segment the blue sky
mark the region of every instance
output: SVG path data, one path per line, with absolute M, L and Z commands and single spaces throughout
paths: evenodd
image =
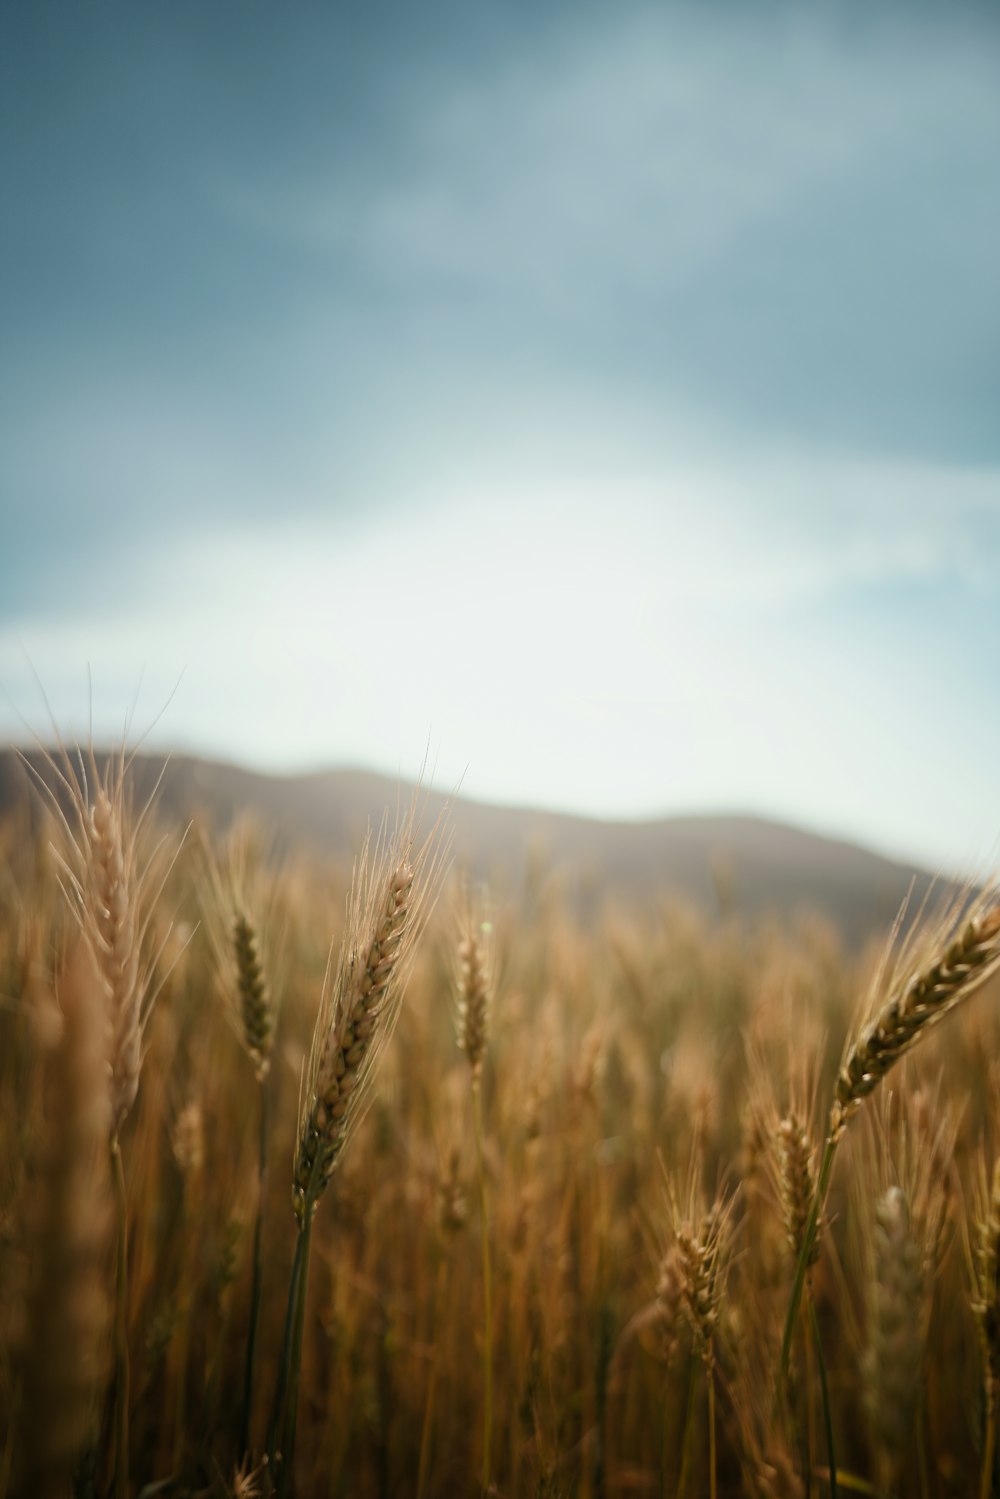
M 0 282 L 0 725 L 12 738 L 45 725 L 32 666 L 68 730 L 86 724 L 88 661 L 98 733 L 116 732 L 143 676 L 137 723 L 150 720 L 182 677 L 153 740 L 277 769 L 353 762 L 412 772 L 430 740 L 440 776 L 475 795 L 617 815 L 737 808 L 783 817 L 951 866 L 996 856 L 1000 823 L 1000 22 L 993 6 L 861 4 L 274 6 L 172 0 L 171 4 L 6 7 L 0 17 L 0 192 L 6 209 Z

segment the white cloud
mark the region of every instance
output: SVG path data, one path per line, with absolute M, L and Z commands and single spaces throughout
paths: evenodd
M 468 794 L 622 814 L 697 807 L 748 807 L 846 831 L 932 858 L 965 857 L 977 831 L 993 838 L 1000 810 L 980 749 L 996 726 L 989 694 L 970 695 L 964 670 L 950 675 L 926 649 L 938 628 L 945 655 L 953 640 L 946 620 L 928 620 L 912 641 L 879 631 L 859 639 L 852 600 L 858 592 L 877 599 L 895 584 L 965 595 L 981 586 L 983 623 L 998 621 L 997 476 L 848 469 L 841 473 L 774 467 L 733 476 L 686 471 L 652 485 L 454 490 L 435 508 L 405 507 L 352 533 L 318 520 L 200 531 L 165 556 L 142 604 L 31 626 L 23 641 L 60 714 L 75 700 L 81 728 L 84 660 L 93 661 L 101 689 L 94 716 L 105 732 L 117 732 L 141 665 L 146 667 L 145 710 L 152 717 L 183 670 L 185 678 L 156 738 L 270 766 L 358 762 L 411 773 L 430 735 L 445 785 L 464 775 Z M 0 635 L 0 675 L 20 708 L 35 701 L 15 637 Z M 914 731 L 931 702 L 936 718 L 963 724 L 963 739 Z M 826 499 L 816 518 L 794 504 L 806 489 Z M 980 671 L 989 644 L 967 642 L 966 664 Z

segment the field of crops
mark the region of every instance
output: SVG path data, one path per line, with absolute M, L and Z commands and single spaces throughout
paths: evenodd
M 200 829 L 163 828 L 131 802 L 121 763 L 76 770 L 39 831 L 18 820 L 4 833 L 0 910 L 0 1495 L 311 1495 L 788 1496 L 858 1493 L 941 1499 L 993 1494 L 1000 1359 L 1000 1129 L 1000 910 L 995 892 L 970 897 L 962 913 L 909 913 L 909 936 L 849 955 L 820 921 L 754 929 L 660 900 L 655 918 L 615 908 L 581 927 L 550 878 L 517 895 L 468 889 L 448 858 L 447 829 L 390 828 L 341 869 L 269 859 L 267 838 L 244 827 L 217 842 Z

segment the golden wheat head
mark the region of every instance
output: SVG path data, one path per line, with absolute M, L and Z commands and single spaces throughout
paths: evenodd
M 293 1178 L 293 1207 L 300 1222 L 313 1208 L 329 1181 L 348 1138 L 364 1112 L 379 1055 L 394 1030 L 407 972 L 440 883 L 443 845 L 437 828 L 416 848 L 413 808 L 392 839 L 382 830 L 374 841 L 368 836 L 356 865 L 348 907 L 348 920 L 335 970 L 328 964 L 305 1078 Z

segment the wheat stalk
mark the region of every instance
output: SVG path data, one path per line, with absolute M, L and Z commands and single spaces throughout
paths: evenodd
M 267 1453 L 276 1473 L 279 1497 L 288 1493 L 293 1458 L 312 1225 L 316 1208 L 349 1139 L 364 1113 L 378 1057 L 393 1031 L 399 1011 L 403 982 L 416 950 L 416 944 L 437 894 L 446 852 L 438 823 L 419 848 L 415 848 L 416 802 L 392 839 L 387 841 L 384 825 L 374 844 L 368 836 L 356 865 L 348 906 L 348 920 L 335 972 L 328 963 L 301 1099 L 299 1128 L 293 1171 L 292 1202 L 299 1230 L 290 1283 L 283 1347 Z
M 456 1026 L 457 1042 L 470 1067 L 473 1119 L 480 1207 L 484 1331 L 483 1340 L 483 1423 L 481 1485 L 484 1493 L 490 1488 L 492 1466 L 493 1386 L 493 1314 L 488 1202 L 484 1149 L 482 1098 L 482 1074 L 487 1042 L 492 980 L 492 925 L 483 916 L 481 906 L 466 889 L 461 913 L 456 968 Z
M 68 1494 L 81 1448 L 91 1436 L 95 1401 L 105 1364 L 109 1306 L 104 1275 L 109 1236 L 107 1145 L 110 1111 L 106 1085 L 101 982 L 86 943 L 78 942 L 64 969 L 59 991 L 63 1023 L 63 1035 L 47 1059 L 48 1109 L 33 1218 L 32 1275 L 28 1290 L 26 1336 L 23 1349 L 23 1405 L 20 1423 L 23 1446 L 23 1492 L 44 1499 Z

